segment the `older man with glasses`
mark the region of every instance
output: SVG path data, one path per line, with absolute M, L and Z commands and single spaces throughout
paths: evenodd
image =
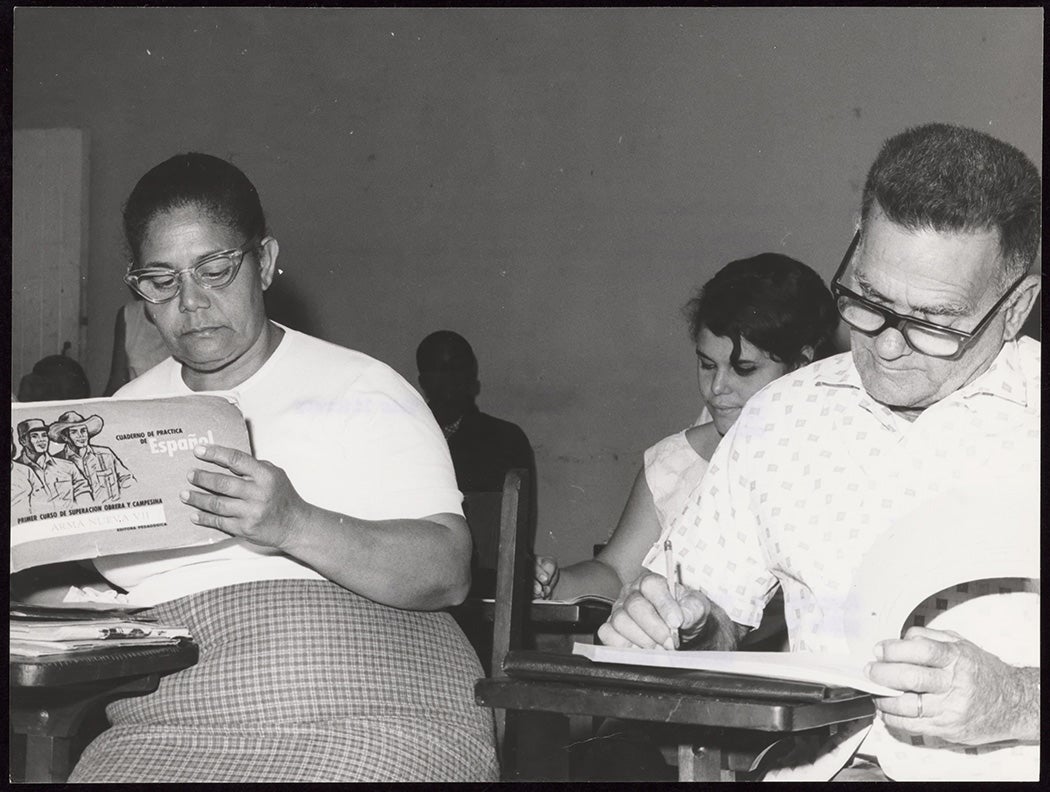
M 662 574 L 665 562 L 656 546 L 648 553 L 647 572 L 626 587 L 598 636 L 610 646 L 672 647 L 671 630 L 680 629 L 685 648 L 730 648 L 756 624 L 778 584 L 783 588 L 792 651 L 850 654 L 850 630 L 871 614 L 858 611 L 851 596 L 871 548 L 899 542 L 887 579 L 903 570 L 941 569 L 954 555 L 979 568 L 981 548 L 1012 540 L 1016 556 L 1038 557 L 1038 517 L 1018 531 L 970 519 L 948 526 L 942 554 L 915 559 L 912 547 L 944 527 L 907 521 L 938 503 L 975 496 L 1002 520 L 1019 519 L 1006 493 L 1020 493 L 1025 503 L 1039 500 L 1040 343 L 1017 335 L 1039 292 L 1040 276 L 1031 272 L 1040 244 L 1040 175 L 1022 152 L 982 132 L 930 123 L 899 134 L 885 142 L 866 179 L 859 228 L 832 282 L 840 314 L 851 329 L 851 350 L 776 381 L 754 396 L 715 454 L 705 479 L 670 532 L 685 584 L 674 599 Z M 936 779 L 1037 777 L 1039 733 L 1039 668 L 1010 662 L 956 633 L 932 628 L 957 605 L 961 613 L 986 594 L 1038 594 L 1038 582 L 1021 578 L 983 580 L 970 578 L 915 604 L 903 635 L 881 635 L 870 656 L 869 677 L 904 693 L 876 699 L 877 723 L 844 728 L 805 757 L 798 750 L 766 777 Z M 1038 618 L 1030 617 L 1018 637 L 1038 640 Z M 893 593 L 874 591 L 868 604 Z

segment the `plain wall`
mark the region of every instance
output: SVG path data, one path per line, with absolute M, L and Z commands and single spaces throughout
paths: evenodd
M 18 8 L 14 14 L 14 127 L 80 127 L 90 132 L 90 246 L 86 367 L 96 394 L 107 381 L 114 314 L 125 299 L 119 208 L 140 175 L 173 153 L 196 149 L 229 158 L 254 180 L 281 248 L 278 285 L 285 319 L 301 329 L 381 358 L 415 384 L 414 348 L 432 329 L 455 329 L 472 342 L 481 364 L 481 409 L 521 424 L 537 451 L 540 507 L 537 551 L 576 561 L 613 530 L 645 447 L 690 423 L 699 412 L 694 358 L 680 310 L 693 291 L 727 261 L 771 249 L 795 256 L 830 278 L 850 238 L 864 175 L 882 140 L 907 126 L 938 119 L 986 130 L 1023 149 L 1041 167 L 1043 9 L 916 8 L 418 9 L 246 9 Z

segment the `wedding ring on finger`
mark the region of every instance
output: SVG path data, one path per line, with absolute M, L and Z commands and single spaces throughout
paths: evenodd
M 917 693 L 917 711 L 916 718 L 923 718 L 923 693 Z

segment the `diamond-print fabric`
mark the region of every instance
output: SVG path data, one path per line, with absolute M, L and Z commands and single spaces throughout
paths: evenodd
M 792 650 L 845 652 L 847 647 L 827 636 L 823 626 L 841 606 L 856 567 L 873 541 L 895 520 L 937 494 L 966 486 L 985 487 L 993 474 L 1005 475 L 1039 463 L 1039 342 L 1024 338 L 1007 344 L 988 370 L 973 382 L 925 411 L 913 423 L 899 417 L 866 395 L 849 352 L 829 358 L 778 379 L 753 397 L 714 455 L 703 481 L 694 489 L 670 531 L 686 585 L 701 588 L 737 622 L 755 627 L 778 581 L 783 585 Z M 655 544 L 645 559 L 646 567 L 658 572 L 664 567 Z
M 863 389 L 849 352 L 828 358 L 778 379 L 754 396 L 715 452 L 703 481 L 695 488 L 669 531 L 686 585 L 701 589 L 737 622 L 755 627 L 778 582 L 783 588 L 791 649 L 835 653 L 848 652 L 842 632 L 843 608 L 854 573 L 871 544 L 898 519 L 930 499 L 958 488 L 993 490 L 996 480 L 1039 469 L 1041 344 L 1026 337 L 1007 343 L 985 373 L 909 422 L 873 400 Z M 656 545 L 646 555 L 645 566 L 660 574 L 664 566 Z

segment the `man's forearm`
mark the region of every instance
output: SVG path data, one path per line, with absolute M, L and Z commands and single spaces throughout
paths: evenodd
M 1014 698 L 1013 705 L 1010 709 L 1013 722 L 1015 739 L 1025 742 L 1040 742 L 1040 668 L 1022 667 L 1017 669 L 1015 677 L 1016 683 L 1013 687 Z

